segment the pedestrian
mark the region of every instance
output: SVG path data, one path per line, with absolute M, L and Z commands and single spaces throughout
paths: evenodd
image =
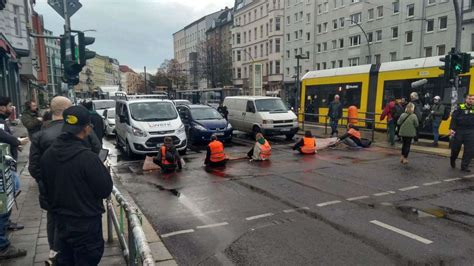
M 298 151 L 302 154 L 314 154 L 316 153 L 316 149 L 317 143 L 316 145 L 316 140 L 313 136 L 311 131 L 306 131 L 304 137 L 300 139 L 300 141 L 296 143 L 293 147 L 293 150 L 297 150 Z
M 339 138 L 338 139 L 336 144 L 341 143 L 343 143 L 350 147 L 355 148 L 366 148 L 370 147 L 371 143 L 371 141 L 367 139 L 362 138 L 359 128 L 352 124 L 348 124 L 347 127 L 347 131 L 344 135 Z
M 103 139 L 105 134 L 105 129 L 104 122 L 102 116 L 97 113 L 94 109 L 92 101 L 86 101 L 88 102 L 83 102 L 82 104 L 89 112 L 91 116 L 91 124 L 92 122 L 94 132 L 101 144 L 103 143 Z
M 164 173 L 169 173 L 174 172 L 177 167 L 180 171 L 182 169 L 182 165 L 180 156 L 174 145 L 171 137 L 164 137 L 164 144 L 162 145 L 158 154 L 153 160 L 155 164 L 159 165 Z
M 328 116 L 330 120 L 331 132 L 331 136 L 337 135 L 338 133 L 338 122 L 340 118 L 341 120 L 343 113 L 343 106 L 341 102 L 340 101 L 340 96 L 336 94 L 334 97 L 334 101 L 329 104 L 329 107 Z
M 416 134 L 413 139 L 415 144 L 418 143 L 420 129 L 421 123 L 423 116 L 423 106 L 420 100 L 419 101 L 419 96 L 417 92 L 412 92 L 410 95 L 410 104 L 411 102 L 414 106 L 414 114 L 416 115 L 419 124 L 416 129 Z
M 227 121 L 228 117 L 228 111 L 227 107 L 223 105 L 223 102 L 221 102 L 217 110 Z
M 445 107 L 443 103 L 441 103 L 441 99 L 440 96 L 435 96 L 433 99 L 433 105 L 431 108 L 430 117 L 429 115 L 431 122 L 432 120 L 432 126 L 434 138 L 433 146 L 437 147 L 438 146 L 439 134 L 439 129 L 445 113 Z
M 397 122 L 400 117 L 404 112 L 406 107 L 406 99 L 404 98 L 400 98 L 402 99 L 397 99 L 395 102 L 395 111 L 393 114 L 393 118 L 395 126 L 395 136 L 397 137 L 397 141 L 401 141 L 401 139 L 399 135 L 399 131 L 400 127 Z
M 33 178 L 34 178 L 38 185 L 40 196 L 39 195 L 40 206 L 42 209 L 47 211 L 47 232 L 48 242 L 50 249 L 49 258 L 47 262 L 50 266 L 52 264 L 56 255 L 57 251 L 54 244 L 55 234 L 55 221 L 53 213 L 50 210 L 46 196 L 45 187 L 44 183 L 41 177 L 40 161 L 43 154 L 61 134 L 64 123 L 63 111 L 72 106 L 72 102 L 68 98 L 61 96 L 56 96 L 51 101 L 51 109 L 52 121 L 44 124 L 41 131 L 34 135 L 31 141 L 28 170 Z M 85 146 L 91 149 L 94 153 L 99 154 L 101 146 L 96 136 L 93 133 L 88 135 L 84 141 Z
M 253 161 L 265 161 L 270 159 L 271 155 L 271 147 L 268 141 L 264 138 L 263 134 L 257 132 L 256 137 L 256 142 L 254 146 L 247 154 L 248 158 L 250 158 L 252 162 Z
M 461 170 L 465 172 L 471 172 L 469 165 L 471 161 L 474 156 L 474 106 L 473 108 L 474 100 L 474 94 L 468 94 L 465 99 L 465 103 L 458 105 L 456 110 L 452 114 L 451 122 L 450 127 L 450 135 L 453 139 L 451 147 L 451 156 L 450 161 L 452 169 L 456 167 L 456 160 L 460 152 L 462 145 L 464 145 L 464 151 L 461 166 Z
M 207 152 L 205 160 L 205 165 L 209 167 L 221 167 L 225 166 L 228 159 L 227 159 L 224 151 L 224 147 L 223 143 L 218 140 L 216 135 L 214 133 L 211 137 L 211 141 L 208 146 L 207 148 Z
M 43 118 L 39 117 L 37 105 L 35 101 L 27 101 L 25 104 L 25 109 L 21 116 L 21 121 L 24 127 L 27 129 L 30 140 L 31 139 L 33 134 L 41 130 L 42 123 L 42 119 Z
M 395 99 L 390 97 L 389 101 L 384 108 L 380 118 L 381 121 L 385 120 L 386 117 L 387 119 L 387 130 L 389 142 L 391 146 L 395 146 L 395 138 L 396 124 L 397 120 L 395 120 L 396 111 L 396 106 Z
M 417 134 L 417 129 L 419 125 L 418 117 L 414 114 L 415 110 L 415 106 L 413 103 L 409 103 L 406 108 L 405 113 L 402 114 L 397 122 L 400 126 L 400 131 L 399 133 L 402 138 L 402 143 L 403 141 L 402 147 L 401 158 L 400 162 L 404 164 L 408 163 L 407 159 L 410 151 L 411 143 L 413 139 Z
M 63 122 L 62 133 L 41 157 L 40 164 L 41 178 L 44 182 L 47 201 L 50 210 L 55 217 L 56 225 L 56 233 L 54 246 L 58 252 L 56 257 L 57 265 L 96 265 L 100 262 L 104 249 L 104 243 L 102 229 L 102 215 L 104 211 L 103 200 L 109 196 L 112 190 L 113 184 L 110 173 L 101 160 L 98 155 L 85 146 L 84 141 L 93 130 L 88 110 L 82 106 L 72 106 L 63 111 Z
M 0 96 L 0 142 L 5 143 L 10 145 L 10 152 L 13 159 L 18 160 L 18 150 L 21 145 L 26 145 L 28 141 L 28 138 L 20 138 L 14 137 L 6 121 L 6 120 L 11 114 L 13 110 L 11 100 L 9 97 Z M 22 230 L 24 226 L 10 221 L 11 210 L 0 215 L 0 260 L 9 259 L 19 257 L 26 256 L 27 252 L 26 250 L 20 249 L 10 244 L 7 234 L 7 230 Z M 14 183 L 14 192 L 17 196 L 19 192 L 19 177 L 16 172 L 12 172 L 12 176 Z

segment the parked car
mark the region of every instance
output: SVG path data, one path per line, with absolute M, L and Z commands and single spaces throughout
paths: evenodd
M 171 100 L 163 99 L 158 96 L 150 95 L 127 95 L 124 93 L 117 93 L 116 116 L 115 115 L 116 125 L 116 140 L 117 146 L 122 148 L 128 157 L 132 157 L 135 154 L 156 154 L 163 143 L 165 137 L 171 137 L 176 148 L 181 154 L 186 154 L 187 142 L 185 127 L 179 115 L 175 106 Z
M 110 100 L 110 99 L 108 100 L 92 100 L 94 108 L 95 111 L 104 118 L 105 118 L 104 113 L 104 111 L 110 108 L 114 108 L 116 103 L 115 100 Z
M 173 100 L 173 101 L 176 107 L 177 106 L 189 105 L 193 104 L 188 100 L 182 99 L 176 99 L 178 100 Z
M 115 108 L 109 108 L 104 111 L 104 125 L 105 129 L 104 131 L 107 137 L 108 136 L 115 135 Z
M 188 139 L 190 143 L 196 143 L 209 142 L 212 135 L 216 134 L 219 139 L 225 142 L 230 142 L 232 138 L 233 129 L 231 124 L 214 108 L 206 105 L 189 105 L 185 106 L 178 106 L 179 113 L 185 126 Z
M 288 110 L 288 109 L 280 98 L 274 97 L 250 96 L 238 96 L 234 97 L 225 97 L 223 105 L 227 107 L 228 113 L 228 120 L 236 130 L 251 133 L 255 136 L 256 134 L 261 132 L 265 135 L 285 135 L 288 140 L 292 139 L 298 131 L 298 122 L 297 117 L 294 112 Z

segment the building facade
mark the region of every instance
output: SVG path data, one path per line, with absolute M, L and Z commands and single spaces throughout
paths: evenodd
M 234 87 L 242 88 L 243 93 L 247 95 L 271 95 L 275 96 L 280 95 L 283 85 L 283 61 L 284 11 L 284 0 L 236 0 L 234 8 L 234 24 L 232 30 L 232 47 Z
M 120 85 L 121 81 L 120 75 L 119 64 L 118 60 L 109 57 L 96 54 L 95 57 L 86 61 L 86 65 L 82 70 L 79 76 L 79 84 L 75 86 L 75 90 L 77 95 L 84 98 L 94 98 L 99 97 L 100 91 L 100 86 L 107 86 Z
M 58 94 L 62 94 L 64 86 L 62 79 L 62 71 L 60 49 L 60 44 L 59 40 L 51 39 L 45 39 L 46 51 L 47 63 L 48 75 L 48 79 L 47 90 L 50 98 L 51 98 Z M 43 34 L 47 36 L 53 36 L 53 32 L 45 29 Z
M 121 90 L 127 93 L 128 94 L 134 94 L 142 92 L 144 92 L 144 80 L 142 76 L 134 71 L 129 67 L 125 65 L 120 65 L 119 69 L 121 73 Z

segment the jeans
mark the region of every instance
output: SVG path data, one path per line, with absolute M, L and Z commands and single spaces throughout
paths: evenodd
M 338 134 L 338 119 L 336 119 L 330 118 L 331 134 L 331 135 Z
M 434 119 L 432 122 L 432 126 L 434 138 L 434 143 L 438 143 L 439 137 L 439 130 L 441 122 L 442 121 L 438 119 Z
M 410 152 L 411 144 L 413 137 L 402 137 L 402 143 L 403 141 L 402 150 L 402 156 L 406 158 L 408 158 L 409 152 Z
M 16 194 L 20 189 L 20 178 L 17 172 L 12 171 L 12 175 L 14 186 L 14 194 Z
M 392 145 L 396 144 L 395 143 L 395 130 L 396 124 L 395 126 L 396 121 L 392 119 L 393 120 L 388 121 L 388 127 L 389 143 Z
M 10 243 L 7 236 L 7 229 L 9 222 L 10 212 L 7 212 L 7 213 L 0 215 L 0 250 L 2 250 L 6 248 L 10 245 Z

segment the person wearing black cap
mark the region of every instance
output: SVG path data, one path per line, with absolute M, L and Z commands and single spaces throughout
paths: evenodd
M 91 124 L 93 125 L 93 129 L 95 134 L 98 138 L 101 144 L 103 143 L 103 139 L 105 135 L 105 128 L 103 119 L 94 109 L 93 102 L 91 101 L 86 101 L 88 102 L 83 102 L 81 103 L 89 112 L 91 120 Z
M 56 240 L 55 247 L 59 250 L 56 258 L 58 265 L 96 265 L 100 262 L 104 249 L 104 243 L 102 233 L 102 215 L 104 211 L 103 200 L 109 196 L 114 186 L 109 172 L 100 159 L 98 155 L 85 146 L 83 140 L 93 131 L 89 111 L 82 106 L 71 106 L 63 112 L 64 122 L 62 133 L 41 158 L 41 177 L 45 185 L 49 210 L 53 212 L 56 222 Z

